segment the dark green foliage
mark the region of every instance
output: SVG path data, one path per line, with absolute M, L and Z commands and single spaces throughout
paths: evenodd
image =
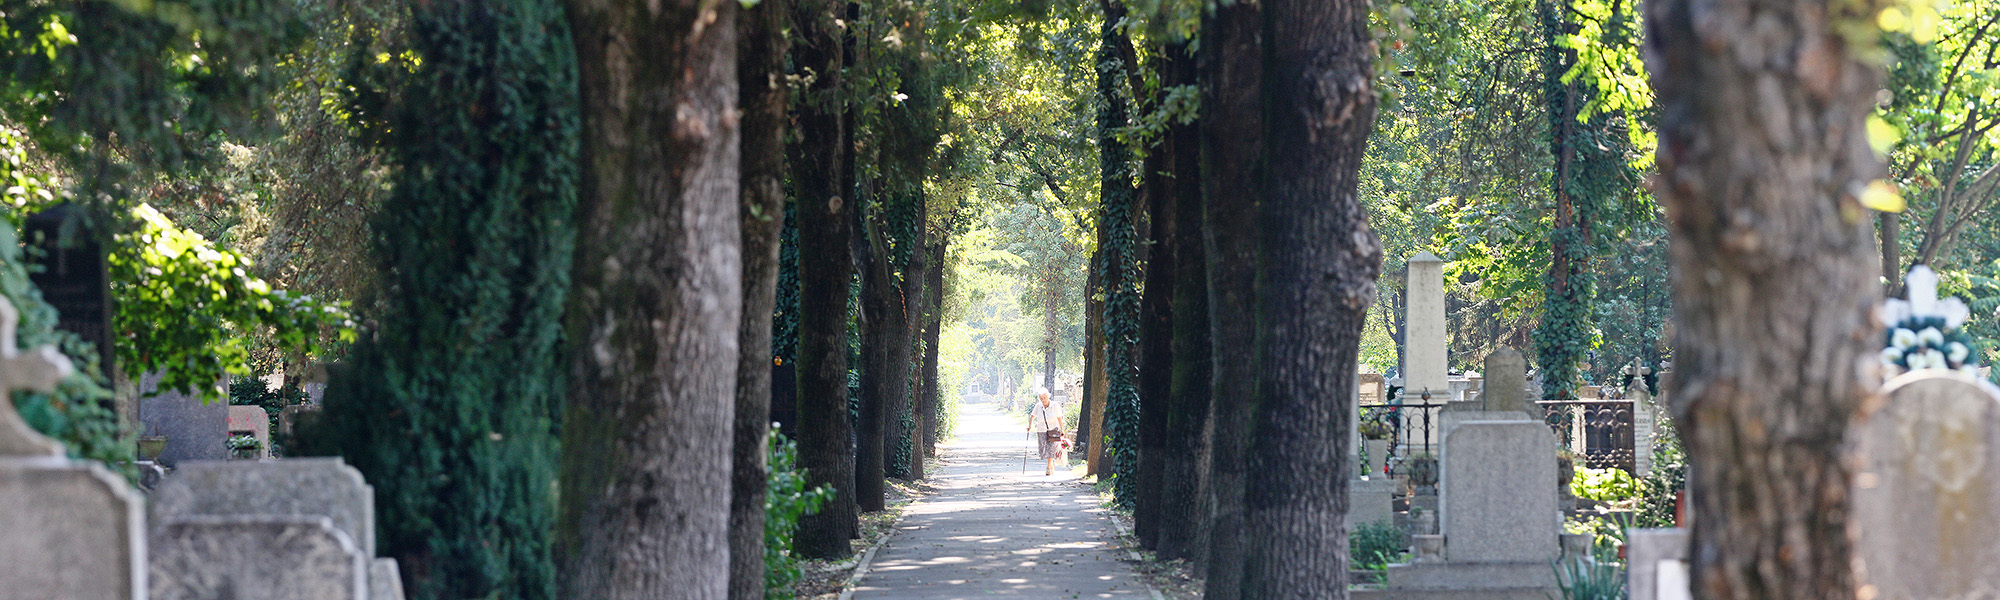
M 1538 12 L 1544 46 L 1541 55 L 1550 151 L 1557 157 L 1550 188 L 1559 196 L 1557 211 L 1569 210 L 1568 216 L 1559 214 L 1551 237 L 1552 265 L 1542 280 L 1547 293 L 1533 339 L 1547 399 L 1573 399 L 1586 355 L 1598 342 L 1592 313 L 1596 300 L 1596 281 L 1589 267 L 1608 231 L 1603 231 L 1608 212 L 1632 187 L 1637 179 L 1623 152 L 1630 140 L 1613 114 L 1601 113 L 1578 122 L 1579 112 L 1595 98 L 1565 77 L 1576 60 L 1574 53 L 1557 42 L 1572 29 L 1568 0 L 1541 0 Z
M 887 477 L 902 479 L 910 479 L 910 456 L 913 451 L 911 434 L 916 425 L 913 411 L 905 411 L 895 422 L 892 432 L 893 443 L 889 446 L 888 457 L 885 467 L 885 473 Z
M 213 156 L 215 132 L 268 130 L 276 115 L 263 109 L 260 101 L 286 82 L 274 64 L 309 33 L 301 15 L 314 4 L 284 0 L 193 0 L 155 3 L 100 0 L 57 0 L 42 2 L 6 2 L 0 9 L 0 111 L 26 127 L 39 148 L 66 160 L 89 189 L 117 182 L 130 166 L 175 168 L 190 160 Z
M 1656 423 L 1652 442 L 1654 451 L 1652 471 L 1644 478 L 1644 495 L 1638 507 L 1636 526 L 1653 528 L 1676 527 L 1676 499 L 1686 488 L 1687 463 L 1686 456 L 1672 422 L 1662 416 Z
M 110 383 L 102 378 L 97 347 L 72 333 L 56 330 L 58 316 L 29 278 L 29 265 L 17 236 L 26 215 L 8 205 L 0 214 L 0 293 L 13 304 L 19 315 L 15 343 L 17 348 L 31 348 L 52 343 L 71 360 L 78 373 L 61 382 L 53 393 L 15 391 L 10 396 L 22 419 L 32 428 L 63 443 L 71 456 L 99 461 L 133 479 L 137 473 L 129 467 L 132 457 L 130 433 L 122 430 L 118 417 L 108 405 Z M 54 198 L 43 179 L 22 170 L 24 149 L 15 131 L 0 126 L 0 187 L 23 197 Z M 20 198 L 5 198 L 11 202 Z
M 1406 534 L 1402 529 L 1387 521 L 1379 521 L 1360 525 L 1350 530 L 1349 535 L 1350 555 L 1356 565 L 1376 565 L 1397 562 L 1407 547 Z
M 792 587 L 803 575 L 798 559 L 791 554 L 793 539 L 800 517 L 814 513 L 833 496 L 833 491 L 823 486 L 806 491 L 806 474 L 796 465 L 798 452 L 796 443 L 775 430 L 770 437 L 770 465 L 766 500 L 764 557 L 766 569 L 766 597 L 771 600 L 794 598 Z
M 417 61 L 381 65 L 357 59 L 357 113 L 387 118 L 369 130 L 394 164 L 394 194 L 374 225 L 384 277 L 381 324 L 358 347 L 327 391 L 324 440 L 364 473 L 376 491 L 382 555 L 399 558 L 411 598 L 551 598 L 556 580 L 550 553 L 556 463 L 555 418 L 565 393 L 562 318 L 574 248 L 579 114 L 574 51 L 560 4 L 546 0 L 508 3 L 442 2 L 412 4 L 407 42 Z

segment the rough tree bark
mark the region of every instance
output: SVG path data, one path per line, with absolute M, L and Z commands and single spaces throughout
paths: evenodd
M 1173 345 L 1175 310 L 1173 291 L 1177 267 L 1174 240 L 1177 226 L 1173 209 L 1180 182 L 1171 171 L 1179 139 L 1165 135 L 1143 160 L 1141 196 L 1145 204 L 1145 214 L 1150 223 L 1150 234 L 1145 240 L 1144 286 L 1140 309 L 1138 394 L 1140 402 L 1138 496 L 1134 514 L 1134 532 L 1143 546 L 1158 550 L 1165 469 L 1169 459 L 1168 414 L 1175 349 Z M 1186 42 L 1170 43 L 1153 65 L 1162 81 L 1171 81 L 1180 61 L 1188 60 Z M 1148 101 L 1147 109 L 1158 106 L 1158 101 Z
M 1158 552 L 1163 559 L 1201 559 L 1206 549 L 1205 489 L 1209 447 L 1207 419 L 1212 397 L 1207 267 L 1204 245 L 1199 130 L 1194 123 L 1172 125 L 1166 133 L 1173 141 L 1170 159 L 1174 180 L 1170 210 L 1173 214 L 1174 232 L 1167 241 L 1175 258 L 1170 290 L 1165 290 L 1172 304 L 1172 360 L 1166 408 L 1165 453 L 1160 491 L 1162 527 L 1158 537 Z M 1182 53 L 1170 66 L 1168 85 L 1194 85 L 1197 81 L 1195 58 Z
M 765 597 L 764 532 L 771 394 L 772 326 L 779 261 L 779 241 L 784 215 L 784 130 L 789 102 L 783 63 L 789 46 L 784 33 L 787 0 L 766 0 L 745 12 L 739 24 L 738 71 L 741 120 L 740 168 L 742 181 L 740 215 L 743 264 L 743 317 L 740 324 L 730 524 L 730 599 L 735 600 L 760 600 Z
M 1380 267 L 1381 250 L 1357 195 L 1359 166 L 1376 116 L 1371 64 L 1375 51 L 1367 24 L 1368 3 L 1357 0 L 1273 0 L 1266 2 L 1263 17 L 1265 39 L 1262 203 L 1258 212 L 1257 404 L 1245 494 L 1248 555 L 1240 597 L 1262 599 L 1347 598 L 1346 490 L 1354 466 L 1349 460 L 1349 408 L 1361 331 Z
M 930 409 L 926 399 L 933 395 L 932 383 L 927 376 L 931 365 L 936 364 L 936 346 L 929 342 L 930 335 L 932 298 L 938 293 L 931 285 L 931 245 L 925 244 L 917 247 L 905 279 L 918 280 L 905 297 L 909 299 L 911 314 L 909 334 L 913 351 L 921 352 L 922 356 L 913 356 L 908 372 L 911 387 L 909 412 L 912 422 L 909 432 L 911 449 L 906 470 L 911 480 L 923 480 L 926 475 L 924 467 L 929 421 L 925 415 Z
M 927 250 L 929 257 L 926 288 L 931 291 L 926 295 L 928 305 L 924 323 L 925 331 L 925 344 L 930 350 L 925 357 L 921 375 L 924 383 L 919 427 L 923 433 L 922 444 L 916 445 L 921 451 L 917 460 L 920 464 L 923 457 L 936 457 L 935 447 L 939 437 L 937 413 L 940 405 L 942 391 L 939 380 L 939 348 L 943 315 L 943 304 L 947 291 L 945 287 L 945 268 L 947 245 L 941 240 L 930 245 Z M 956 387 L 947 393 L 958 393 Z
M 1203 44 L 1198 66 L 1204 114 L 1200 122 L 1205 225 L 1203 250 L 1211 267 L 1207 270 L 1213 382 L 1256 383 L 1255 338 L 1257 213 L 1260 205 L 1262 118 L 1262 22 L 1258 3 L 1239 2 L 1214 9 L 1203 22 Z M 1256 403 L 1256 386 L 1242 385 L 1241 392 L 1217 398 L 1211 407 L 1212 446 L 1208 469 L 1209 541 L 1204 597 L 1213 600 L 1241 599 L 1246 544 L 1243 496 L 1247 453 Z
M 1105 296 L 1103 330 L 1106 351 L 1106 392 L 1103 435 L 1118 503 L 1129 508 L 1140 495 L 1137 488 L 1138 456 L 1137 340 L 1139 319 L 1137 214 L 1141 208 L 1131 182 L 1130 150 L 1114 135 L 1116 130 L 1129 124 L 1129 98 L 1124 89 L 1133 72 L 1131 39 L 1118 27 L 1127 12 L 1121 0 L 1099 0 L 1103 13 L 1098 54 L 1097 92 L 1103 102 L 1097 115 L 1097 138 L 1100 157 L 1100 226 L 1106 232 L 1104 276 Z
M 898 400 L 906 400 L 898 391 L 906 392 L 907 347 L 899 353 L 899 338 L 907 342 L 907 324 L 900 295 L 902 290 L 895 280 L 894 261 L 880 218 L 867 218 L 864 225 L 866 241 L 857 255 L 857 267 L 863 271 L 861 305 L 861 419 L 856 461 L 856 499 L 861 512 L 878 512 L 886 509 L 887 447 L 893 443 Z
M 850 448 L 851 423 L 848 410 L 848 308 L 853 264 L 850 252 L 855 206 L 842 185 L 847 157 L 841 73 L 844 56 L 841 31 L 832 18 L 844 3 L 832 0 L 796 0 L 792 14 L 796 42 L 792 54 L 794 69 L 811 81 L 795 111 L 799 157 L 790 165 L 799 220 L 800 321 L 797 363 L 800 467 L 807 471 L 807 487 L 825 485 L 834 488 L 835 496 L 817 513 L 801 518 L 794 549 L 806 558 L 840 558 L 851 554 L 850 535 L 858 526 L 854 455 Z
M 729 574 L 728 526 L 731 448 L 741 305 L 736 52 L 736 5 L 686 0 L 663 5 L 614 0 L 572 0 L 569 10 L 577 45 L 585 127 L 575 287 L 566 324 L 572 345 L 569 405 L 564 417 L 560 541 L 564 597 L 616 599 L 684 598 L 725 599 Z
M 1086 465 L 1086 474 L 1101 477 L 1106 475 L 1100 471 L 1103 445 L 1102 441 L 1105 381 L 1102 284 L 1105 236 L 1105 227 L 1099 226 L 1097 234 L 1097 248 L 1092 254 L 1085 292 L 1085 342 L 1082 350 L 1085 357 L 1085 374 L 1080 408 L 1077 439 Z
M 1660 108 L 1657 193 L 1663 199 L 1673 237 L 1676 389 L 1669 392 L 1689 455 L 1693 586 L 1696 598 L 1855 598 L 1851 540 L 1848 535 L 1850 468 L 1841 458 L 1848 425 L 1875 393 L 1880 334 L 1872 314 L 1880 293 L 1867 213 L 1852 194 L 1883 173 L 1866 140 L 1864 123 L 1881 78 L 1843 32 L 1873 29 L 1874 11 L 1810 0 L 1665 0 L 1648 4 L 1650 66 Z

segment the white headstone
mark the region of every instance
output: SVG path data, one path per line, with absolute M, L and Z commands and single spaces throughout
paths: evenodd
M 325 517 L 346 534 L 361 551 L 372 557 L 375 552 L 374 493 L 359 471 L 336 457 L 324 458 L 298 458 L 257 461 L 195 461 L 182 464 L 152 493 L 150 511 L 153 520 L 160 523 L 185 516 L 296 516 Z
M 144 599 L 146 583 L 141 498 L 121 479 L 94 462 L 66 459 L 62 445 L 32 430 L 15 412 L 10 392 L 25 389 L 47 392 L 74 371 L 68 360 L 48 345 L 24 353 L 16 349 L 18 313 L 9 300 L 0 296 L 0 595 L 41 598 Z
M 1421 252 L 1409 259 L 1406 291 L 1405 382 L 1406 403 L 1410 403 L 1427 391 L 1431 393 L 1434 403 L 1444 403 L 1449 389 L 1446 348 L 1445 299 L 1441 259 L 1428 252 Z
M 1883 406 L 1865 418 L 1853 435 L 1859 465 L 1853 479 L 1852 525 L 1862 580 L 1876 589 L 1878 598 L 2000 598 L 2000 507 L 2000 388 L 1956 372 L 1925 370 L 1899 376 L 1887 383 Z

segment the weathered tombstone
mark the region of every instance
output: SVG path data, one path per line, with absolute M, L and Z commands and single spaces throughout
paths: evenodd
M 1623 371 L 1633 379 L 1627 385 L 1625 397 L 1632 401 L 1633 419 L 1634 463 L 1635 475 L 1643 477 L 1651 473 L 1653 453 L 1653 436 L 1657 420 L 1657 412 L 1658 408 L 1646 383 L 1646 378 L 1652 371 L 1635 358 L 1631 365 Z
M 392 558 L 377 558 L 371 563 L 369 573 L 369 600 L 404 600 L 404 594 L 400 578 L 397 561 Z
M 145 435 L 166 436 L 166 446 L 157 460 L 165 465 L 174 466 L 184 461 L 203 460 L 222 460 L 230 457 L 227 446 L 228 428 L 228 405 L 222 401 L 204 402 L 198 397 L 167 390 L 159 390 L 160 374 L 155 373 L 142 376 L 139 385 L 139 413 Z
M 1477 421 L 1464 423 L 1446 434 L 1440 502 L 1447 560 L 1454 562 L 1546 563 L 1556 557 L 1561 520 L 1556 500 L 1556 442 L 1546 425 L 1531 421 Z
M 348 536 L 325 517 L 291 516 L 184 516 L 159 525 L 152 537 L 151 592 L 152 600 L 210 600 L 226 598 L 269 600 L 368 600 L 369 561 Z
M 1633 528 L 1626 531 L 1627 585 L 1630 600 L 1685 600 L 1691 597 L 1686 559 L 1689 543 L 1687 529 L 1647 529 Z
M 1855 430 L 1854 446 L 1859 465 L 1853 479 L 1853 529 L 1861 578 L 1876 589 L 1878 598 L 2000 598 L 2000 506 L 2000 389 L 1966 375 L 1942 370 L 1919 370 L 1893 378 L 1884 388 L 1886 401 Z
M 1500 346 L 1484 360 L 1486 389 L 1479 394 L 1486 411 L 1518 411 L 1533 417 L 1537 409 L 1526 396 L 1526 360 L 1518 351 L 1510 347 Z
M 1389 566 L 1386 590 L 1353 593 L 1356 599 L 1546 600 L 1556 592 L 1552 561 L 1559 557 L 1562 529 L 1556 494 L 1555 438 L 1543 423 L 1524 419 L 1509 421 L 1469 421 L 1447 431 L 1444 447 L 1440 506 L 1442 539 L 1418 537 L 1417 561 Z
M 1361 373 L 1358 384 L 1359 390 L 1359 403 L 1364 405 L 1381 404 L 1385 401 L 1385 380 L 1381 374 L 1369 373 Z
M 24 353 L 15 349 L 18 313 L 4 297 L 0 297 L 0 595 L 27 594 L 37 598 L 143 599 L 146 585 L 141 499 L 122 480 L 94 462 L 66 459 L 62 445 L 35 432 L 16 414 L 9 396 L 14 389 L 50 390 L 73 371 L 69 361 L 48 345 Z
M 230 437 L 241 435 L 250 435 L 259 442 L 259 448 L 255 454 L 255 458 L 271 458 L 270 450 L 271 438 L 269 428 L 269 414 L 262 407 L 243 405 L 230 405 L 227 411 L 227 432 Z
M 184 463 L 160 485 L 151 498 L 150 515 L 155 524 L 190 516 L 285 516 L 326 517 L 367 556 L 375 556 L 373 491 L 358 471 L 338 458 L 296 458 L 266 461 L 199 461 Z

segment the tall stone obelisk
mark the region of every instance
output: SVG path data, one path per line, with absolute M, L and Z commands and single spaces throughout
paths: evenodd
M 1449 401 L 1447 373 L 1444 286 L 1441 259 L 1426 250 L 1408 259 L 1406 298 L 1404 388 L 1403 397 L 1406 404 L 1424 403 L 1423 394 L 1429 391 L 1432 404 Z

